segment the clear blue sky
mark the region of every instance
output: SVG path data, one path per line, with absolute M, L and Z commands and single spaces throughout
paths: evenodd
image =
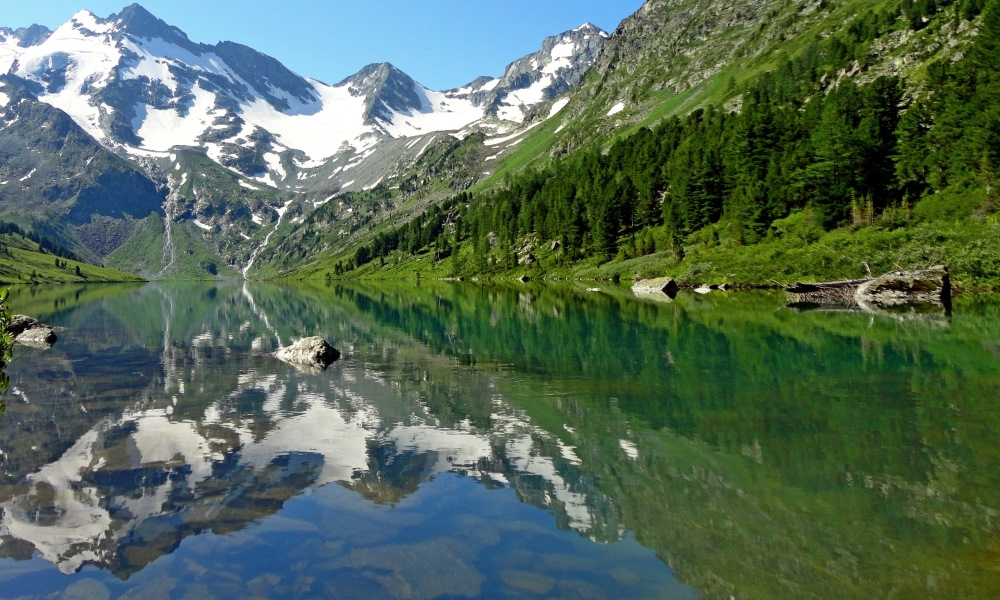
M 480 75 L 499 76 L 508 63 L 539 48 L 544 38 L 590 22 L 612 33 L 620 21 L 640 8 L 643 0 L 288 0 L 281 3 L 271 0 L 146 0 L 138 2 L 159 18 L 183 30 L 192 41 L 212 44 L 224 40 L 241 43 L 273 56 L 295 72 L 334 84 L 370 63 L 389 61 L 427 87 L 440 90 L 461 86 Z M 0 0 L 0 26 L 16 28 L 38 23 L 54 29 L 84 8 L 103 18 L 119 11 L 132 0 Z

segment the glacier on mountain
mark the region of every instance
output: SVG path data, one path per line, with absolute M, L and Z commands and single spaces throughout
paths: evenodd
M 540 51 L 512 63 L 501 78 L 482 77 L 460 89 L 438 92 L 420 85 L 390 65 L 371 65 L 334 86 L 293 74 L 272 58 L 230 41 L 211 46 L 192 42 L 178 29 L 165 24 L 136 4 L 104 20 L 83 9 L 52 32 L 0 29 L 0 70 L 40 85 L 38 99 L 62 110 L 103 145 L 125 155 L 166 158 L 164 153 L 179 147 L 201 148 L 217 163 L 267 185 L 279 186 L 293 175 L 283 172 L 283 162 L 305 171 L 316 170 L 340 155 L 359 156 L 389 138 L 420 137 L 432 132 L 467 132 L 469 127 L 490 126 L 506 121 L 518 126 L 537 105 L 550 101 L 575 83 L 594 58 L 606 33 L 589 24 L 546 40 Z M 290 152 L 289 161 L 279 159 Z

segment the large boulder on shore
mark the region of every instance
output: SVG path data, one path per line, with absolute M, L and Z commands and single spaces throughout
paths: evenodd
M 640 297 L 659 299 L 671 299 L 675 298 L 680 290 L 679 286 L 675 280 L 671 278 L 657 278 L 641 280 L 633 284 L 632 289 L 634 295 Z
M 863 308 L 875 308 L 886 309 L 904 306 L 918 306 L 922 305 L 947 308 L 950 304 L 951 290 L 949 273 L 946 266 L 936 266 L 928 269 L 891 272 L 864 282 L 857 287 L 854 296 L 856 302 Z
M 319 336 L 313 336 L 300 339 L 287 346 L 276 351 L 273 355 L 280 360 L 288 363 L 305 372 L 316 373 L 322 372 L 331 364 L 340 358 L 340 352 Z
M 911 313 L 943 312 L 946 316 L 950 311 L 951 299 L 951 285 L 947 266 L 936 266 L 932 268 L 890 272 L 874 278 L 814 283 L 797 283 L 785 288 L 793 307 L 802 308 L 817 307 L 857 309 L 880 314 L 888 313 L 899 314 L 899 308 Z

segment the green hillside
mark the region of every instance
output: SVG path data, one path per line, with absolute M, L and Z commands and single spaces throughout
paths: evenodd
M 496 165 L 491 179 L 458 194 L 451 183 L 480 142 L 468 139 L 408 179 L 421 181 L 424 200 L 394 215 L 377 207 L 416 195 L 386 181 L 384 198 L 358 197 L 373 207 L 345 231 L 320 208 L 297 231 L 297 260 L 272 263 L 271 272 L 297 278 L 449 276 L 624 277 L 670 274 L 693 282 L 782 283 L 802 278 L 853 277 L 867 272 L 947 262 L 960 286 L 1000 285 L 1000 260 L 995 249 L 1000 236 L 993 181 L 1000 166 L 999 138 L 1000 20 L 995 2 L 984 8 L 978 0 L 933 3 L 892 0 L 864 6 L 854 1 L 822 1 L 804 6 L 776 2 L 731 6 L 713 2 L 652 2 L 623 22 L 561 114 L 533 129 Z
M 123 272 L 96 266 L 68 258 L 64 258 L 41 246 L 46 245 L 44 240 L 40 243 L 19 233 L 0 233 L 0 284 L 21 284 L 67 282 L 126 282 L 143 281 L 140 277 Z

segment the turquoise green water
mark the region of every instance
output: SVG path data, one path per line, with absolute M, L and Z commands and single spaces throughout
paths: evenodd
M 425 282 L 418 284 L 283 287 L 260 284 L 24 287 L 11 291 L 12 308 L 66 329 L 51 350 L 17 347 L 0 427 L 0 598 L 370 598 L 992 598 L 1000 596 L 1000 302 L 990 298 L 960 298 L 950 316 L 791 311 L 779 294 L 680 295 L 672 304 L 642 300 L 619 288 L 465 285 Z M 344 354 L 322 374 L 301 372 L 268 354 L 307 334 L 323 336 Z

